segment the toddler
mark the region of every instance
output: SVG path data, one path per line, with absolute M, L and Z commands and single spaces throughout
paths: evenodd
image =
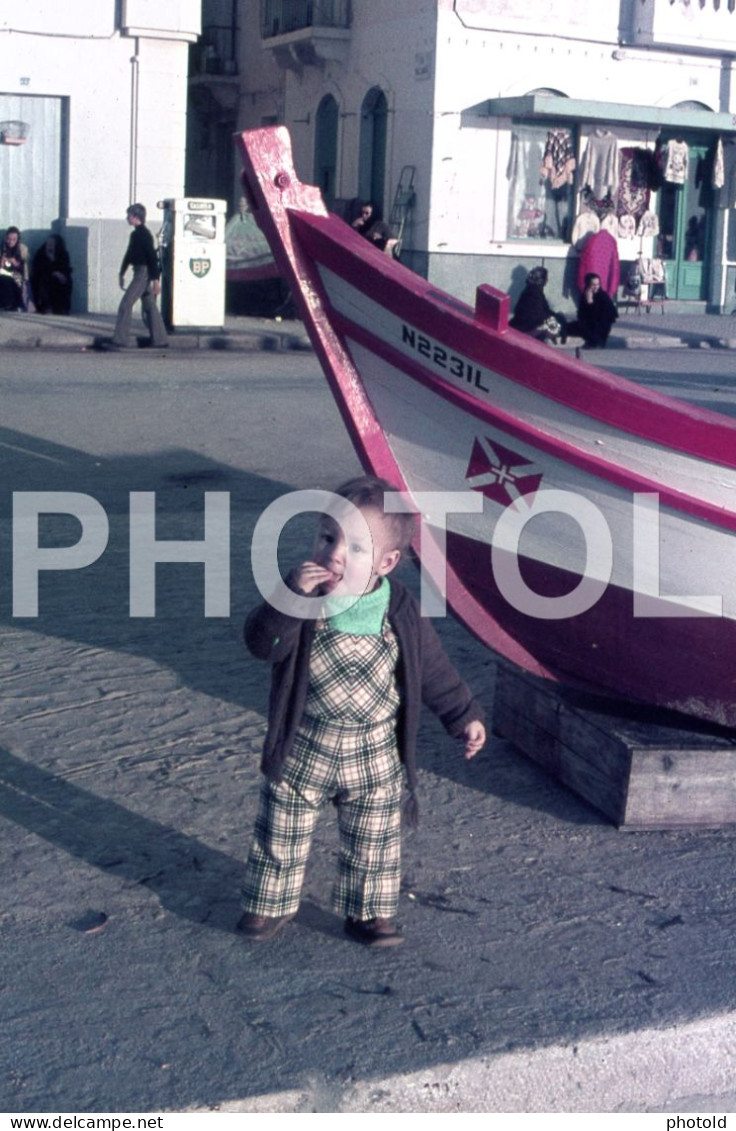
M 452 736 L 464 738 L 466 758 L 472 758 L 485 744 L 483 713 L 444 652 L 435 631 L 403 584 L 389 577 L 410 544 L 414 529 L 414 515 L 384 513 L 384 492 L 395 490 L 388 482 L 363 476 L 341 486 L 335 494 L 347 502 L 320 518 L 311 558 L 291 572 L 286 583 L 297 595 L 323 597 L 323 619 L 307 620 L 278 611 L 267 602 L 251 612 L 245 623 L 245 641 L 252 654 L 273 664 L 268 726 L 261 767 L 265 775 L 243 890 L 245 910 L 237 929 L 252 941 L 269 941 L 296 915 L 312 835 L 321 806 L 329 799 L 336 804 L 340 842 L 339 868 L 333 901 L 351 939 L 371 947 L 397 946 L 404 940 L 395 923 L 399 897 L 401 797 L 404 774 L 409 792 L 408 816 L 415 819 L 416 739 L 422 701 L 431 708 Z

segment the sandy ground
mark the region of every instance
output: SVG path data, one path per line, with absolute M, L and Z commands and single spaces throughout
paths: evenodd
M 401 950 L 369 953 L 345 939 L 329 905 L 336 841 L 333 815 L 327 812 L 317 835 L 299 918 L 272 947 L 252 947 L 234 934 L 240 879 L 256 803 L 268 673 L 246 655 L 239 638 L 243 614 L 256 597 L 247 562 L 252 526 L 268 502 L 292 487 L 330 487 L 357 470 L 349 442 L 312 357 L 268 356 L 164 359 L 15 356 L 3 373 L 2 494 L 3 739 L 0 749 L 0 846 L 4 863 L 0 926 L 0 1109 L 15 1112 L 180 1111 L 190 1109 L 301 1111 L 554 1111 L 725 1110 L 734 1087 L 735 831 L 622 834 L 497 739 L 470 765 L 431 718 L 421 742 L 421 826 L 405 840 L 401 918 L 408 942 Z M 11 616 L 11 491 L 82 491 L 100 500 L 110 519 L 110 543 L 101 560 L 85 570 L 44 576 L 37 620 Z M 231 618 L 204 619 L 201 566 L 160 566 L 156 618 L 128 617 L 128 492 L 156 491 L 160 538 L 201 538 L 203 491 L 231 493 L 233 578 Z M 490 710 L 494 657 L 450 619 L 437 625 L 451 655 Z M 71 519 L 46 519 L 41 531 L 47 544 L 73 543 L 79 530 Z M 305 532 L 297 528 L 284 538 L 285 561 L 300 552 Z

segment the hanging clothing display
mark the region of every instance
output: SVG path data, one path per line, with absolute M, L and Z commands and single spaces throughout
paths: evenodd
M 567 129 L 550 129 L 547 134 L 543 159 L 540 172 L 542 180 L 548 179 L 554 190 L 573 183 L 576 164 L 575 153 L 571 131 Z
M 620 266 L 616 239 L 607 231 L 602 230 L 589 238 L 580 256 L 578 274 L 578 285 L 581 292 L 584 288 L 585 276 L 590 273 L 598 275 L 601 280 L 601 287 L 610 297 L 615 298 L 620 283 Z
M 516 237 L 535 238 L 545 238 L 548 233 L 547 229 L 545 213 L 540 206 L 540 202 L 534 197 L 529 197 L 524 199 L 516 217 L 516 222 L 513 230 Z
M 638 304 L 641 299 L 643 281 L 641 275 L 640 264 L 637 262 L 631 265 L 623 282 L 623 297 L 632 300 Z
M 601 220 L 601 230 L 609 232 L 614 238 L 618 238 L 619 232 L 619 223 L 618 219 L 614 213 L 610 213 Z
M 725 174 L 724 151 L 722 138 L 718 137 L 716 144 L 712 170 L 712 188 L 717 189 L 722 188 L 725 182 Z
M 552 130 L 521 126 L 512 133 L 507 173 L 509 189 L 508 235 L 513 238 L 568 240 L 572 218 L 573 176 L 568 164 L 572 158 L 572 136 L 569 130 L 561 129 Z
M 591 211 L 601 219 L 615 211 L 615 204 L 612 197 L 609 192 L 602 198 L 596 198 L 592 191 L 589 187 L 584 187 L 581 194 L 581 199 L 587 210 Z
M 539 166 L 541 154 L 541 146 L 536 140 L 514 133 L 511 140 L 511 146 L 507 174 L 510 184 L 509 194 L 511 214 L 509 233 L 516 238 L 535 238 L 541 236 L 545 222 L 544 200 L 539 187 Z
M 583 186 L 589 186 L 595 197 L 602 198 L 607 192 L 612 194 L 616 191 L 619 181 L 619 164 L 618 141 L 615 135 L 609 130 L 599 127 L 589 136 L 582 163 L 580 180 Z
M 652 211 L 646 211 L 641 218 L 637 230 L 636 235 L 641 238 L 658 236 L 660 231 L 659 219 L 656 213 Z
M 636 220 L 634 216 L 630 214 L 620 215 L 618 222 L 618 239 L 631 239 L 635 238 L 636 232 Z
M 642 283 L 653 286 L 662 286 L 666 287 L 667 279 L 665 262 L 661 259 L 656 257 L 652 258 L 640 256 L 638 262 Z
M 689 160 L 689 152 L 687 144 L 683 141 L 672 139 L 666 143 L 662 150 L 662 160 L 664 181 L 675 184 L 685 184 L 687 180 Z
M 636 147 L 633 151 L 632 183 L 636 186 L 643 186 L 652 191 L 657 191 L 662 185 L 662 173 L 654 149 Z
M 587 240 L 591 235 L 600 230 L 600 221 L 597 215 L 591 211 L 585 211 L 580 214 L 575 221 L 571 236 L 571 243 L 577 250 L 581 250 Z
M 650 195 L 648 162 L 640 156 L 648 151 L 632 148 L 621 148 L 620 153 L 620 172 L 617 197 L 617 211 L 619 216 L 633 216 L 635 224 L 648 208 Z

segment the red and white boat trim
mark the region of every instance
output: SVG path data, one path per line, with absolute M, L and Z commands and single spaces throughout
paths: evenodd
M 736 727 L 736 491 L 736 424 L 728 418 L 678 402 L 572 359 L 507 328 L 508 296 L 480 287 L 475 311 L 379 253 L 336 217 L 327 215 L 318 192 L 295 179 L 286 130 L 276 129 L 241 135 L 246 187 L 281 270 L 289 282 L 362 463 L 417 498 L 427 491 L 482 496 L 482 513 L 452 513 L 447 522 L 446 571 L 436 552 L 444 537 L 439 527 L 417 547 L 421 559 L 446 589 L 449 606 L 486 644 L 531 672 Z

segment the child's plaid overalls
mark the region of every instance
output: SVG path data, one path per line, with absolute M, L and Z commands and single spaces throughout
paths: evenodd
M 280 783 L 265 780 L 243 890 L 245 909 L 256 915 L 281 916 L 297 911 L 311 839 L 321 807 L 329 798 L 336 803 L 340 838 L 339 873 L 333 896 L 333 907 L 339 915 L 363 920 L 396 916 L 400 878 L 400 803 L 402 776 L 395 731 L 399 697 L 395 676 L 399 645 L 385 615 L 380 635 L 356 635 L 335 630 L 324 622 L 317 622 L 310 659 L 310 681 L 304 715 Z

